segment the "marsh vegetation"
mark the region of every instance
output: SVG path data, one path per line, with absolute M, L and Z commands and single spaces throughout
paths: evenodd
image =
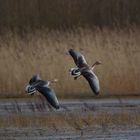
M 62 97 L 78 95 L 86 94 L 87 96 L 93 93 L 88 86 L 86 80 L 82 77 L 75 81 L 69 74 L 68 69 L 75 66 L 74 62 L 68 54 L 68 49 L 73 48 L 78 50 L 85 55 L 86 60 L 89 64 L 93 64 L 97 60 L 101 61 L 103 65 L 96 67 L 95 72 L 100 79 L 101 87 L 101 96 L 108 95 L 127 95 L 131 94 L 134 95 L 139 93 L 139 83 L 140 79 L 138 76 L 140 72 L 140 46 L 139 48 L 140 40 L 140 30 L 134 27 L 126 30 L 121 29 L 111 30 L 108 28 L 102 28 L 104 29 L 96 28 L 94 31 L 89 28 L 78 28 L 74 30 L 63 31 L 59 30 L 53 30 L 49 31 L 48 29 L 37 30 L 33 32 L 29 32 L 22 35 L 15 32 L 10 31 L 6 32 L 0 36 L 0 63 L 1 67 L 0 72 L 0 96 L 12 97 L 13 96 L 24 96 L 24 88 L 26 84 L 30 78 L 33 74 L 39 74 L 44 79 L 48 80 L 56 78 L 59 79 L 59 83 L 54 84 L 55 89 L 58 95 Z

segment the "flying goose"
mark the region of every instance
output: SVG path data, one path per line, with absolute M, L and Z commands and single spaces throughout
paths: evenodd
M 33 94 L 37 91 L 41 93 L 43 95 L 44 95 L 47 100 L 51 106 L 52 106 L 57 109 L 58 109 L 60 108 L 58 100 L 53 89 L 49 87 L 50 84 L 58 81 L 57 80 L 57 79 L 51 81 L 47 81 L 41 80 L 40 76 L 38 75 L 33 75 L 29 82 L 30 83 L 26 86 L 25 91 L 30 95 L 35 95 Z
M 100 91 L 100 87 L 98 78 L 93 71 L 93 70 L 97 64 L 98 65 L 102 63 L 98 61 L 97 61 L 91 66 L 88 65 L 84 57 L 80 52 L 76 51 L 73 49 L 69 49 L 69 53 L 72 57 L 74 61 L 77 66 L 76 68 L 72 68 L 69 70 L 71 75 L 73 76 L 75 80 L 80 76 L 83 75 L 84 77 L 88 82 L 92 90 L 95 94 L 96 95 L 98 95 Z

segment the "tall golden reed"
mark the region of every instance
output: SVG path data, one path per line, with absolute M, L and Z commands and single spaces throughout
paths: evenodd
M 140 89 L 139 83 L 140 83 L 140 40 L 140 30 L 134 27 L 125 31 L 121 29 L 111 30 L 107 28 L 91 30 L 90 28 L 78 28 L 74 30 L 64 31 L 56 30 L 50 31 L 47 29 L 37 30 L 33 32 L 29 32 L 22 35 L 9 31 L 4 34 L 0 36 L 0 95 L 5 97 L 10 96 L 27 96 L 24 91 L 25 86 L 33 74 L 40 74 L 42 79 L 50 80 L 55 78 L 59 78 L 59 82 L 51 86 L 55 88 L 57 95 L 65 97 L 83 97 L 91 97 L 93 94 L 86 80 L 82 76 L 76 81 L 70 76 L 68 70 L 72 67 L 76 67 L 72 59 L 68 54 L 68 49 L 73 48 L 79 51 L 84 54 L 89 64 L 93 64 L 97 60 L 102 61 L 102 65 L 95 68 L 95 72 L 100 79 L 101 89 L 101 96 L 116 95 L 124 95 L 133 94 L 139 93 Z

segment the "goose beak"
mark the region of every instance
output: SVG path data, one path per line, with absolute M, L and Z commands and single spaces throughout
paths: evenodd
M 54 79 L 53 82 L 58 82 L 58 79 Z
M 54 83 L 58 82 L 58 79 L 54 79 L 50 81 L 49 80 L 49 85 L 50 83 Z
M 97 61 L 96 64 L 98 65 L 103 64 L 99 61 Z

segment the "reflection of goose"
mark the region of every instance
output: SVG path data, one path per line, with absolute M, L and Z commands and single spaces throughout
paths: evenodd
M 48 81 L 40 80 L 42 79 L 38 76 L 40 75 L 33 75 L 33 76 L 30 80 L 28 86 L 27 84 L 25 91 L 26 89 L 26 92 L 30 95 L 34 95 L 35 92 L 38 91 L 42 94 L 44 95 L 47 100 L 54 108 L 59 109 L 59 103 L 55 94 L 54 90 L 49 87 L 50 83 L 57 82 L 57 81 L 56 79 L 52 81 Z
M 94 93 L 96 94 L 94 95 L 98 95 L 100 90 L 100 87 L 98 78 L 92 70 L 94 69 L 95 65 L 97 65 L 101 64 L 101 63 L 97 61 L 90 67 L 87 63 L 83 55 L 80 53 L 72 49 L 71 50 L 70 48 L 69 53 L 72 57 L 73 58 L 75 63 L 77 66 L 77 68 L 71 68 L 70 71 L 71 75 L 73 76 L 75 80 L 81 75 L 83 75 L 85 77 Z

